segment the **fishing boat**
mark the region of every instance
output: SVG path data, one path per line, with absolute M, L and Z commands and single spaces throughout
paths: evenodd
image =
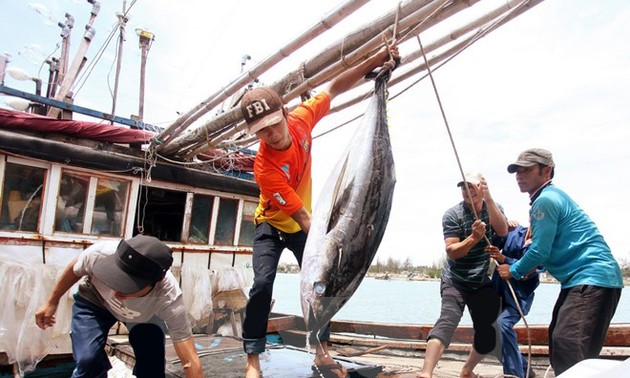
M 2 295 L 0 326 L 0 364 L 17 373 L 32 369 L 47 355 L 44 363 L 70 354 L 69 330 L 71 297 L 67 296 L 60 305 L 56 327 L 43 333 L 30 321 L 64 266 L 79 252 L 97 241 L 124 238 L 140 233 L 152 234 L 167 243 L 174 251 L 173 273 L 179 278 L 202 358 L 214 372 L 224 368 L 226 377 L 242 372 L 244 354 L 239 339 L 247 286 L 251 285 L 252 221 L 258 198 L 258 189 L 251 174 L 255 152 L 248 150 L 256 141 L 244 133 L 244 124 L 237 104 L 242 93 L 271 68 L 364 5 L 368 1 L 346 1 L 285 46 L 215 91 L 164 128 L 145 122 L 141 114 L 127 118 L 98 109 L 83 107 L 71 97 L 70 84 L 63 81 L 79 72 L 89 41 L 84 36 L 76 60 L 60 57 L 64 64 L 52 71 L 47 93 L 29 93 L 5 85 L 4 72 L 10 72 L 10 62 L 0 56 L 0 93 L 27 100 L 27 111 L 0 110 L 0 244 L 0 291 Z M 404 42 L 474 8 L 479 1 L 449 1 L 407 0 L 306 59 L 291 72 L 270 82 L 288 104 L 329 80 L 348 65 L 359 63 L 383 44 L 383 37 Z M 338 359 L 362 376 L 402 376 L 419 370 L 430 326 L 332 321 L 332 342 Z M 439 67 L 483 37 L 543 1 L 539 0 L 511 1 L 443 32 L 428 44 L 405 56 L 389 82 L 394 89 L 406 80 L 427 77 L 429 67 Z M 311 376 L 303 318 L 274 313 L 268 325 L 269 357 L 262 362 L 267 376 Z M 630 355 L 630 327 L 613 325 L 602 356 L 624 360 Z M 133 364 L 133 355 L 122 328 L 114 329 L 108 344 L 111 354 L 126 364 Z M 531 355 L 547 358 L 546 327 L 532 327 L 529 340 L 522 329 L 518 331 L 522 345 L 532 345 Z M 472 330 L 461 326 L 449 351 L 455 361 L 461 361 L 470 349 Z M 171 346 L 167 355 L 170 375 L 183 376 Z M 366 93 L 361 93 L 334 107 L 331 112 L 340 112 L 364 99 Z M 152 36 L 140 31 L 141 42 L 152 43 Z M 500 370 L 497 364 L 488 369 Z
M 2 345 L 12 358 L 32 359 L 22 353 L 45 354 L 69 353 L 68 329 L 70 297 L 65 297 L 51 339 L 39 342 L 45 333 L 24 322 L 34 318 L 34 312 L 44 300 L 64 266 L 81 251 L 97 241 L 128 237 L 140 233 L 157 236 L 174 250 L 174 272 L 185 289 L 189 314 L 198 320 L 207 319 L 211 312 L 212 293 L 230 290 L 241 290 L 250 284 L 253 229 L 253 212 L 256 206 L 258 190 L 250 175 L 253 156 L 234 157 L 230 174 L 218 173 L 202 162 L 196 167 L 147 160 L 143 151 L 128 144 L 145 143 L 150 135 L 147 131 L 73 120 L 54 120 L 37 115 L 0 110 L 0 170 L 2 178 L 2 219 L 0 226 L 1 257 L 0 262 L 3 301 L 2 310 Z M 200 281 L 206 287 L 196 288 Z M 33 344 L 41 349 L 31 350 Z
M 71 295 L 62 297 L 56 324 L 52 330 L 44 332 L 33 326 L 34 313 L 44 301 L 64 267 L 83 250 L 98 241 L 128 238 L 140 233 L 155 236 L 169 245 L 174 253 L 173 271 L 185 293 L 185 302 L 193 324 L 205 327 L 211 318 L 214 325 L 222 318 L 213 316 L 221 309 L 212 310 L 213 297 L 218 293 L 243 290 L 251 284 L 251 257 L 254 226 L 252 219 L 258 200 L 258 190 L 252 175 L 254 152 L 243 149 L 229 152 L 211 148 L 203 149 L 194 160 L 169 159 L 157 154 L 152 156 L 146 148 L 162 129 L 137 118 L 131 119 L 73 104 L 71 97 L 58 95 L 72 85 L 62 80 L 76 74 L 68 59 L 65 73 L 60 63 L 52 70 L 46 93 L 42 95 L 39 83 L 35 94 L 5 86 L 5 81 L 25 75 L 19 69 L 13 70 L 5 56 L 0 61 L 0 92 L 31 104 L 23 111 L 0 109 L 0 245 L 0 275 L 2 298 L 0 324 L 0 365 L 21 373 L 33 370 L 38 362 L 47 355 L 54 360 L 60 356 L 69 357 L 71 352 L 69 334 Z M 98 11 L 91 9 L 90 23 Z

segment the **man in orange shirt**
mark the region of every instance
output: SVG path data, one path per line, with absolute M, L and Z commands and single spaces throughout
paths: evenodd
M 311 132 L 317 122 L 329 112 L 330 103 L 335 96 L 348 90 L 361 78 L 374 69 L 399 56 L 397 47 L 394 42 L 389 48 L 382 48 L 378 53 L 333 79 L 324 90 L 301 104 L 290 113 L 284 107 L 281 97 L 270 88 L 260 87 L 245 93 L 241 102 L 241 109 L 250 134 L 255 134 L 261 142 L 254 164 L 254 175 L 260 189 L 259 203 L 255 215 L 256 230 L 253 249 L 253 259 L 254 279 L 243 325 L 244 350 L 247 354 L 246 378 L 260 378 L 260 367 L 259 354 L 265 351 L 267 324 L 272 297 L 273 284 L 281 253 L 286 248 L 293 252 L 300 265 L 311 220 Z M 346 369 L 334 361 L 327 351 L 328 329 L 319 336 L 320 342 L 313 342 L 317 347 L 313 368 L 342 377 L 347 375 Z

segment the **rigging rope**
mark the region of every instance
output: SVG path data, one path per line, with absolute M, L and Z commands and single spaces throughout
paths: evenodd
M 472 197 L 463 170 L 460 157 L 451 132 L 436 84 L 432 74 L 432 72 L 421 41 L 419 35 L 416 35 L 427 70 L 428 75 L 431 81 L 432 85 L 440 110 L 457 162 L 460 173 L 463 179 L 467 195 L 471 204 L 472 204 Z M 530 329 L 517 297 L 509 280 L 505 280 L 509 288 L 512 295 L 518 311 L 525 324 L 528 338 L 528 366 L 526 376 L 528 376 L 531 368 L 531 342 Z M 476 219 L 479 219 L 478 215 L 473 205 L 471 208 Z M 484 238 L 489 246 L 491 243 L 487 236 L 484 233 Z M 492 259 L 495 264 L 499 264 L 496 260 Z

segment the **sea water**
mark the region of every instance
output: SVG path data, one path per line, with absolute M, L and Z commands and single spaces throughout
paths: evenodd
M 408 324 L 433 324 L 439 317 L 441 301 L 439 291 L 439 281 L 378 280 L 367 276 L 352 297 L 336 315 L 332 320 L 345 320 Z M 275 300 L 273 312 L 289 314 L 302 315 L 299 290 L 300 278 L 299 274 L 287 274 L 277 273 L 273 296 Z M 528 324 L 549 324 L 552 315 L 552 311 L 560 289 L 560 285 L 556 283 L 541 283 L 535 293 L 535 297 L 531 310 L 526 317 Z M 630 286 L 625 286 L 612 323 L 630 323 Z M 467 310 L 459 324 L 466 325 L 473 324 Z

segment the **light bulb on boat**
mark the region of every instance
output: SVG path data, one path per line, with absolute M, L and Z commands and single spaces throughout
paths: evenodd
M 25 111 L 29 108 L 30 104 L 31 103 L 27 100 L 21 98 L 13 97 L 8 97 L 4 99 L 3 98 L 3 102 L 13 109 L 20 111 Z
M 19 67 L 7 67 L 6 71 L 11 77 L 17 80 L 23 81 L 32 80 L 33 78 L 23 69 Z
M 151 40 L 153 40 L 155 35 L 150 31 L 149 30 L 142 27 L 139 27 L 135 29 L 136 34 L 142 39 Z

